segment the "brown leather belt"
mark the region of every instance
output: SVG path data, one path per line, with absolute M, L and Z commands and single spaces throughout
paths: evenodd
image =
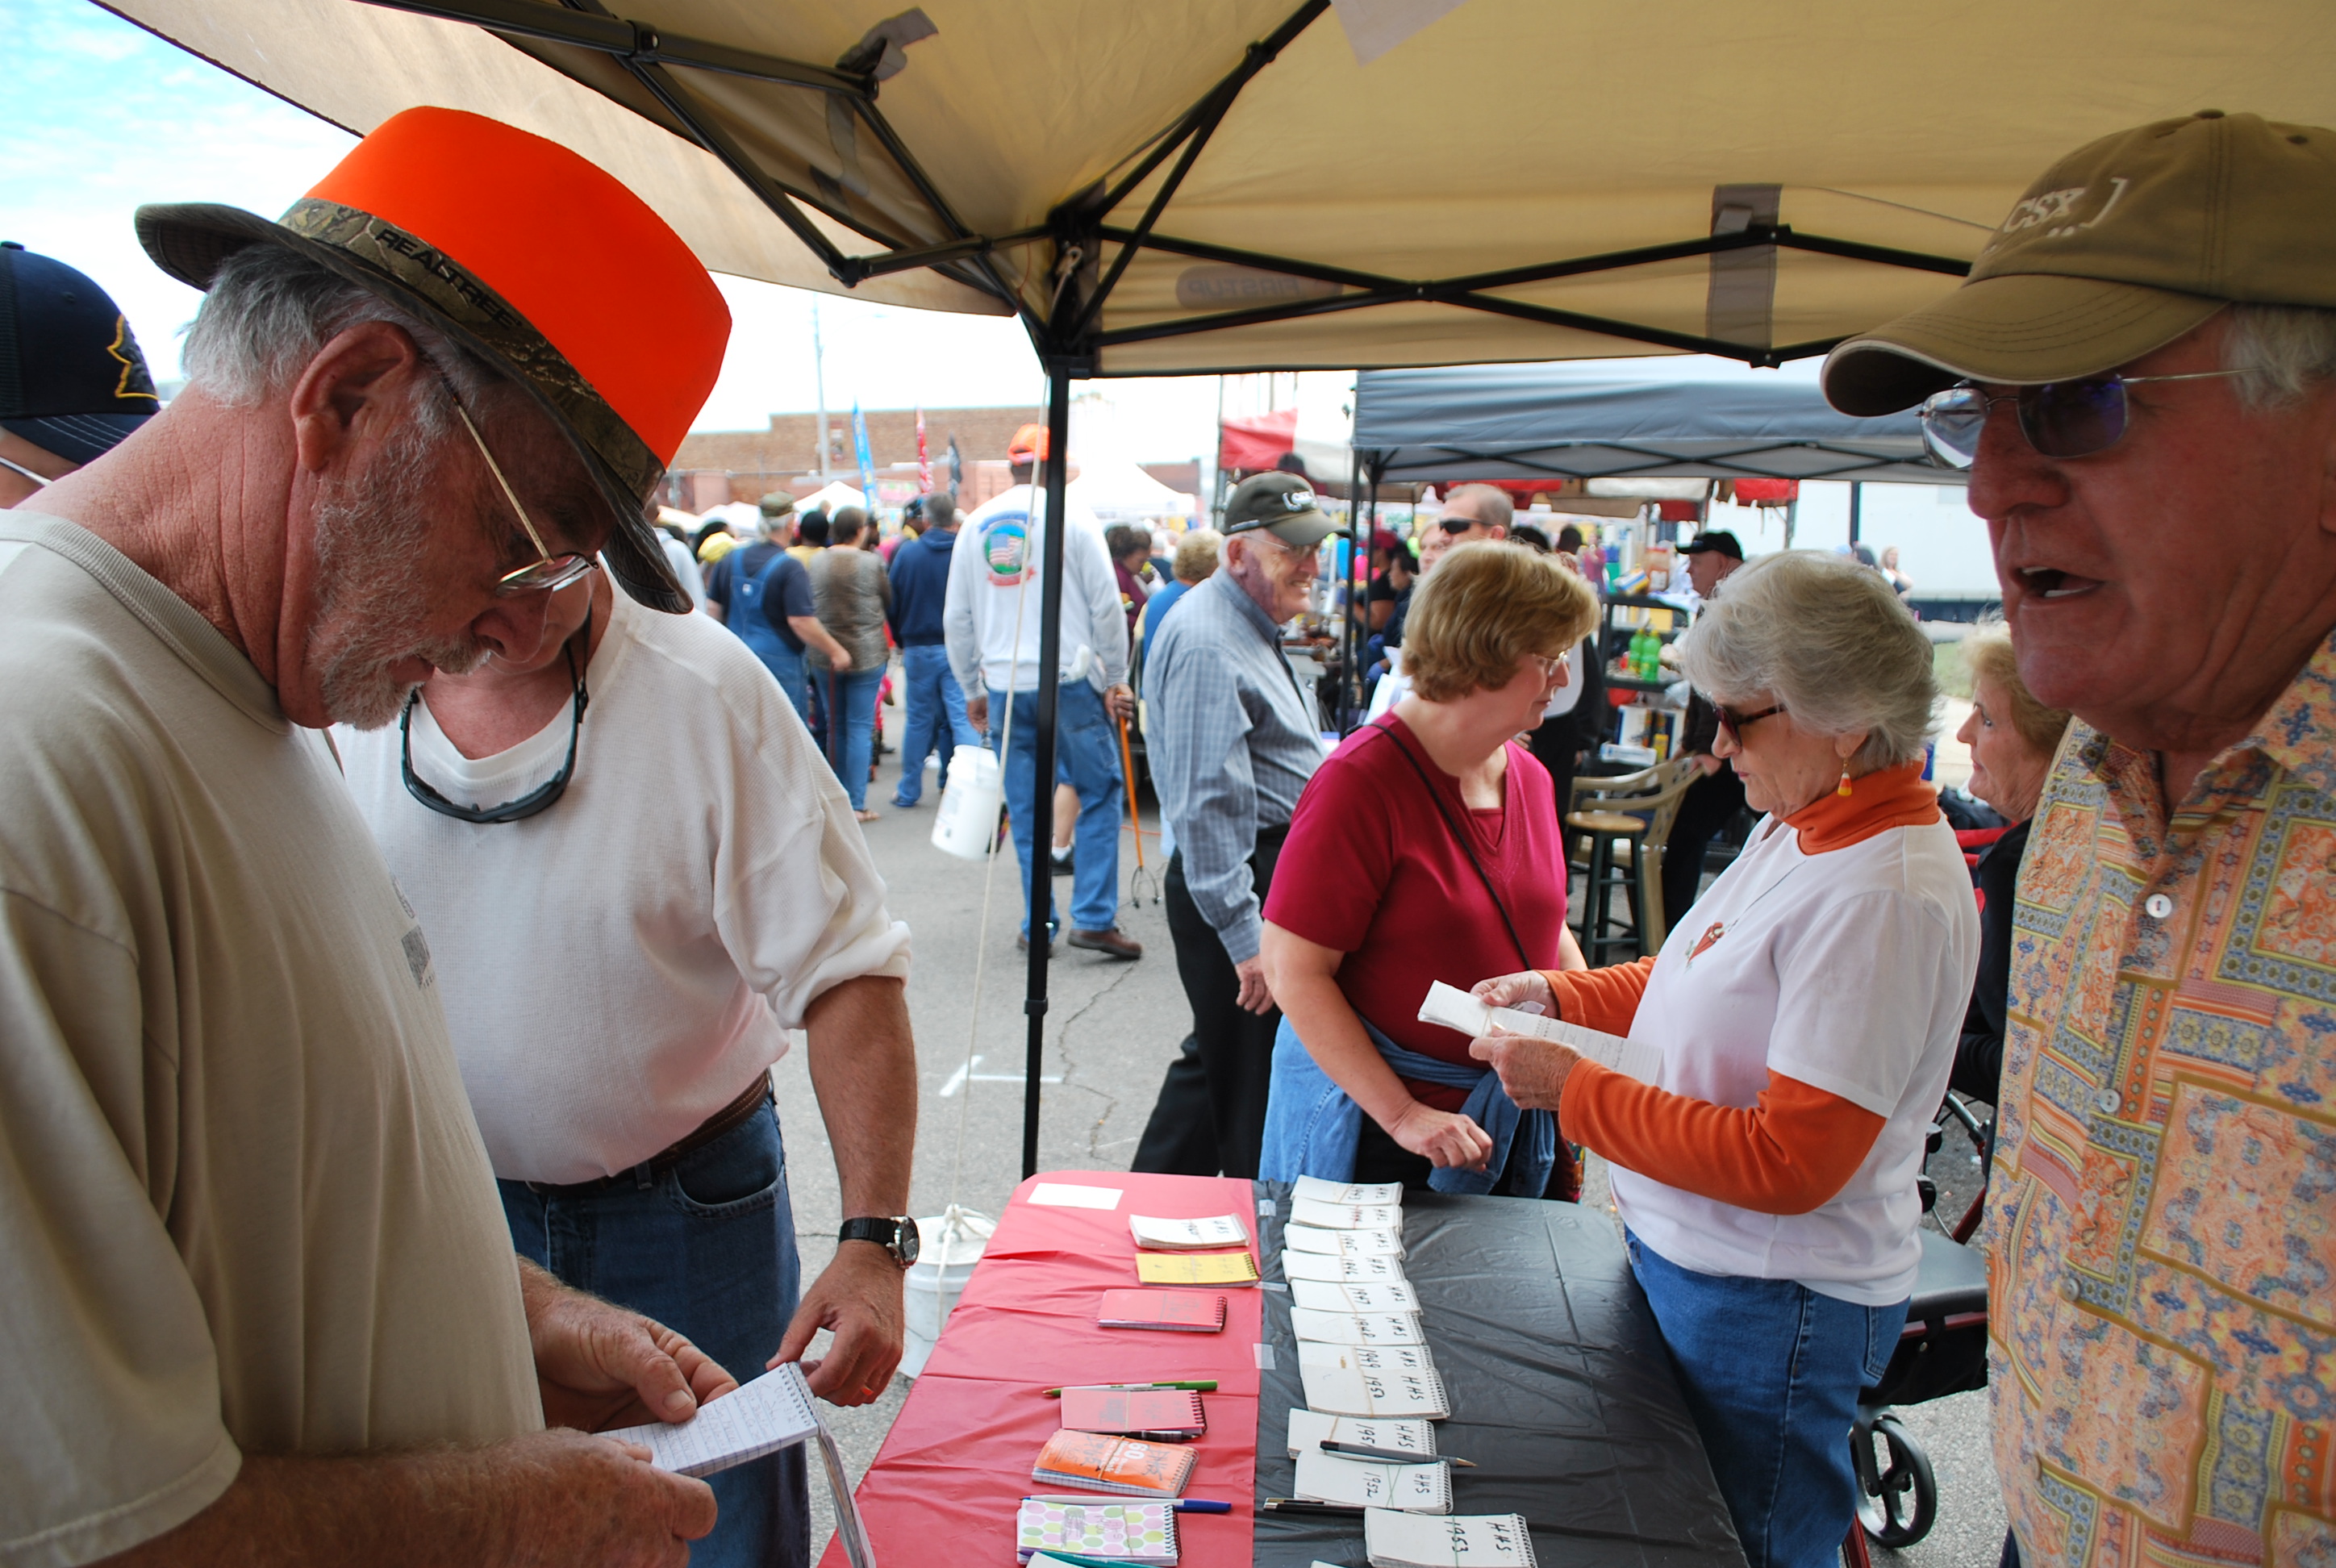
M 578 1195 L 605 1190 L 628 1181 L 644 1188 L 687 1155 L 745 1124 L 772 1100 L 773 1095 L 768 1075 L 759 1075 L 739 1096 L 686 1135 L 634 1167 L 608 1176 L 578 1183 L 560 1184 L 530 1182 L 525 1184 L 536 1193 L 551 1196 Z

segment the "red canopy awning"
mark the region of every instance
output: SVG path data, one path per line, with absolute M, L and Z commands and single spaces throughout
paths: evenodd
M 1224 419 L 1221 425 L 1219 469 L 1241 472 L 1261 472 L 1274 469 L 1280 458 L 1294 450 L 1299 413 L 1295 407 L 1251 417 Z

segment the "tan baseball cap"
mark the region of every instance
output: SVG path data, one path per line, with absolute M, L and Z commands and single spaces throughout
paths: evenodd
M 1945 298 L 1835 347 L 1821 376 L 1827 401 L 1846 414 L 1874 415 L 1900 410 L 1963 379 L 2024 385 L 2099 375 L 2166 346 L 2233 303 L 2336 307 L 2336 131 L 2208 110 L 2104 137 L 2065 157 L 2027 190 L 1977 259 L 1968 280 Z

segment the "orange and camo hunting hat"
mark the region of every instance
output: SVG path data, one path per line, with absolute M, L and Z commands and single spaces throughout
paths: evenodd
M 692 606 L 670 569 L 646 504 L 719 375 L 731 324 L 725 300 L 686 243 L 644 202 L 608 173 L 565 147 L 487 117 L 425 106 L 384 121 L 278 220 L 211 203 L 141 206 L 135 218 L 140 242 L 162 270 L 198 288 L 209 288 L 228 257 L 254 244 L 276 244 L 303 255 L 446 333 L 524 388 L 576 449 L 616 516 L 604 552 L 614 576 L 640 603 L 678 613 Z

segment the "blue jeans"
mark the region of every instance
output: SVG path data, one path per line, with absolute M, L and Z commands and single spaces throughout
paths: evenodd
M 1071 919 L 1074 929 L 1099 930 L 1114 928 L 1119 897 L 1119 819 L 1123 811 L 1121 769 L 1114 727 L 1102 696 L 1086 680 L 1065 681 L 1059 687 L 1056 743 L 1058 775 L 1077 792 L 1081 804 L 1075 837 L 1076 866 Z M 1035 799 L 1037 692 L 1016 693 L 1011 750 L 1003 759 L 1003 784 L 1026 901 L 1025 936 L 1030 929 L 1028 898 Z M 994 689 L 988 692 L 992 751 L 1004 724 L 1006 694 Z M 1049 882 L 1049 906 L 1043 917 L 1050 930 L 1055 926 Z
M 1850 1443 L 1858 1391 L 1880 1378 L 1898 1343 L 1909 1302 L 1871 1309 L 1824 1295 L 1793 1281 L 1704 1274 L 1672 1264 L 1626 1231 L 1629 1255 L 1676 1366 L 1682 1389 L 1751 1568 L 1834 1568 L 1854 1514 L 1855 1485 Z
M 800 718 L 808 726 L 811 722 L 807 667 L 803 653 L 786 648 L 774 639 L 769 644 L 755 647 L 755 652 L 778 682 Z
M 901 809 L 915 806 L 920 798 L 922 771 L 927 755 L 937 750 L 940 758 L 938 784 L 944 789 L 955 747 L 978 745 L 980 737 L 967 717 L 965 697 L 950 669 L 944 645 L 912 645 L 902 648 L 903 696 L 905 734 L 900 758 L 900 777 L 892 803 Z
M 780 1128 L 768 1102 L 760 1113 L 654 1177 L 629 1173 L 589 1192 L 540 1190 L 524 1182 L 497 1182 L 516 1250 L 568 1283 L 647 1315 L 685 1335 L 742 1383 L 762 1373 L 797 1304 L 800 1278 Z M 715 1531 L 691 1549 L 693 1568 L 802 1568 L 812 1561 L 803 1445 L 709 1477 L 720 1511 Z
M 856 668 L 840 675 L 832 671 L 814 671 L 827 697 L 824 750 L 855 811 L 864 809 L 872 748 L 875 709 L 886 668 L 881 666 L 868 669 Z

